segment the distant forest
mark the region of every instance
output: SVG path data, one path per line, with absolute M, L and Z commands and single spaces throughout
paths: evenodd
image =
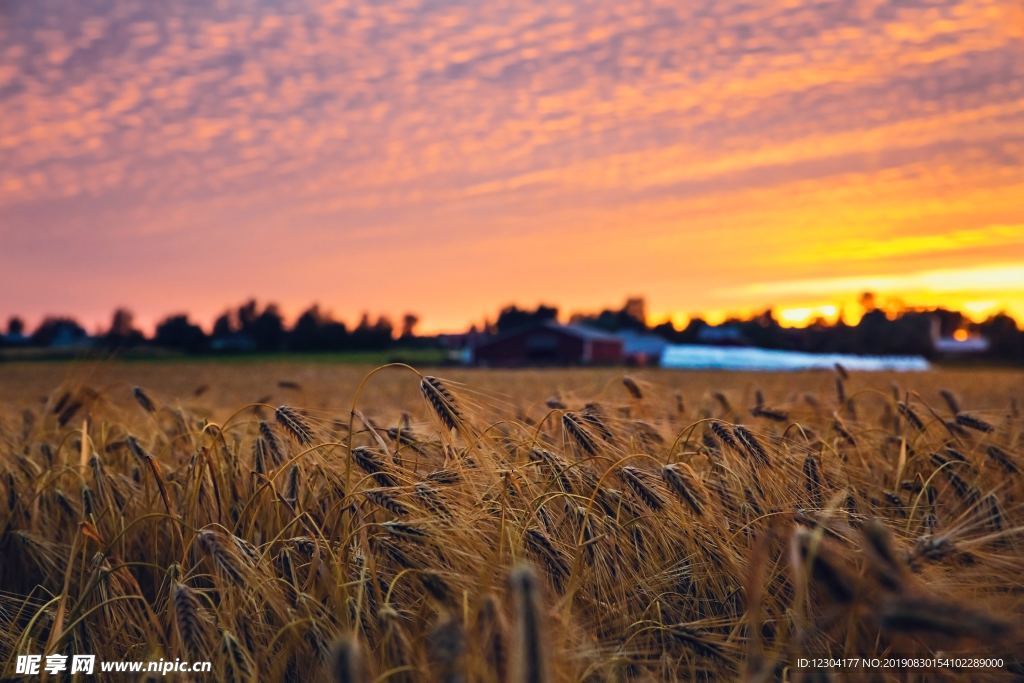
M 501 309 L 496 319 L 459 335 L 420 336 L 415 330 L 420 319 L 414 314 L 405 314 L 397 326 L 386 315 L 373 318 L 365 314 L 354 327 L 336 319 L 313 304 L 289 326 L 277 305 L 249 301 L 218 316 L 208 332 L 184 314 L 171 315 L 160 321 L 150 337 L 136 327 L 132 313 L 125 309 L 115 310 L 108 328 L 91 336 L 80 323 L 70 317 L 47 317 L 31 332 L 19 317 L 11 317 L 0 340 L 0 347 L 79 348 L 122 350 L 150 347 L 191 354 L 295 351 L 300 352 L 338 351 L 445 346 L 453 348 L 484 336 L 501 334 L 530 325 L 559 319 L 558 307 L 543 305 L 530 309 L 511 305 Z M 975 323 L 959 311 L 943 309 L 882 309 L 869 294 L 862 297 L 865 312 L 856 325 L 819 320 L 800 328 L 782 327 L 769 309 L 751 318 L 732 318 L 715 326 L 695 317 L 681 330 L 668 322 L 652 327 L 647 326 L 643 299 L 629 299 L 622 308 L 609 308 L 595 314 L 574 314 L 569 321 L 613 333 L 627 332 L 656 335 L 671 343 L 746 345 L 774 349 L 880 355 L 901 354 L 935 357 L 935 338 L 962 335 L 985 338 L 988 348 L 981 356 L 991 359 L 1016 362 L 1024 361 L 1024 334 L 1013 317 L 1001 313 Z

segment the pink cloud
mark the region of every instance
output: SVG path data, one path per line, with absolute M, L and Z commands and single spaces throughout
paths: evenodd
M 400 298 L 438 318 L 456 318 L 470 285 L 482 300 L 533 292 L 512 273 L 540 250 L 559 255 L 562 271 L 601 282 L 566 283 L 554 261 L 532 271 L 568 298 L 612 297 L 646 282 L 666 308 L 675 291 L 683 306 L 699 306 L 692 288 L 714 274 L 736 291 L 736 255 L 706 236 L 721 232 L 753 244 L 746 270 L 782 269 L 794 247 L 818 254 L 857 235 L 907 237 L 927 226 L 952 232 L 1024 224 L 1024 211 L 1007 198 L 1023 194 L 1024 38 L 1019 18 L 1001 2 L 942 3 L 919 7 L 891 1 L 832 7 L 786 2 L 483 2 L 454 6 L 441 3 L 304 2 L 278 7 L 188 10 L 138 1 L 101 16 L 79 6 L 56 5 L 41 13 L 12 10 L 0 28 L 0 233 L 0 278 L 18 278 L 19 288 L 0 287 L 0 313 L 65 309 L 67 283 L 89 282 L 80 292 L 97 308 L 124 302 L 145 309 L 202 308 L 196 300 L 225 302 L 242 292 L 297 301 L 327 292 L 352 307 L 388 308 Z M 367 288 L 356 300 L 324 282 L 328 272 L 352 269 L 353 261 L 393 269 L 396 254 L 405 254 L 385 287 Z M 410 261 L 431 243 L 475 261 L 451 268 L 432 286 L 438 299 L 425 298 Z M 198 262 L 217 269 L 218 277 L 181 284 L 171 265 Z M 128 301 L 116 274 L 125 262 L 149 276 Z M 465 273 L 500 274 L 494 283 L 467 284 Z M 595 231 L 604 255 L 578 248 Z M 702 252 L 700 268 L 684 267 L 696 243 Z M 981 249 L 962 253 L 982 264 L 996 255 Z M 259 268 L 277 274 L 272 284 L 249 277 Z M 644 267 L 614 265 L 625 254 Z M 484 267 L 498 251 L 508 261 Z M 318 249 L 316 269 L 303 254 Z M 726 305 L 709 292 L 708 305 Z

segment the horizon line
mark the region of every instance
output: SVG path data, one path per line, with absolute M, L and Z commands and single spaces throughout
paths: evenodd
M 781 328 L 804 329 L 823 322 L 831 328 L 840 324 L 856 325 L 868 310 L 882 310 L 889 316 L 905 313 L 922 313 L 944 311 L 960 315 L 974 326 L 999 315 L 1012 319 L 1019 329 L 1024 321 L 1009 310 L 1009 304 L 995 305 L 987 312 L 974 314 L 970 311 L 943 304 L 916 305 L 903 303 L 898 297 L 884 298 L 875 293 L 866 293 L 878 297 L 878 304 L 869 309 L 859 304 L 852 307 L 842 303 L 808 307 L 800 305 L 769 304 L 731 309 L 707 309 L 690 313 L 646 314 L 643 322 L 649 330 L 668 323 L 674 329 L 682 331 L 691 320 L 702 320 L 713 327 L 732 322 L 749 322 L 768 312 Z M 288 314 L 282 305 L 270 299 L 262 300 L 257 297 L 245 297 L 240 303 L 227 306 L 209 321 L 203 321 L 189 311 L 177 310 L 155 316 L 142 315 L 151 323 L 134 326 L 147 337 L 153 337 L 158 323 L 181 314 L 211 336 L 217 318 L 225 314 L 235 314 L 241 306 L 253 301 L 260 312 L 271 306 L 276 307 L 285 326 L 291 328 L 306 311 L 318 307 L 327 319 L 345 324 L 348 329 L 355 329 L 364 315 L 373 323 L 381 319 L 388 319 L 394 329 L 399 329 L 404 315 L 419 315 L 411 310 L 398 314 L 363 311 L 351 317 L 338 316 L 317 301 L 300 307 L 297 313 Z M 501 311 L 511 306 L 530 313 L 543 306 L 556 309 L 556 321 L 569 325 L 576 317 L 597 316 L 606 311 L 621 312 L 626 306 L 607 304 L 598 309 L 564 311 L 559 304 L 539 301 L 532 304 L 511 302 L 498 306 L 495 312 L 480 319 L 467 318 L 460 328 L 424 326 L 421 318 L 416 326 L 425 328 L 417 336 L 434 336 L 448 334 L 461 334 L 495 324 Z M 67 318 L 75 321 L 92 336 L 103 334 L 110 326 L 111 320 L 117 311 L 126 310 L 136 319 L 136 311 L 127 306 L 114 306 L 105 322 L 95 320 L 83 321 L 72 312 L 48 313 L 30 318 L 14 312 L 1 317 L 4 332 L 12 319 L 21 319 L 26 330 L 35 330 L 47 319 Z M 626 302 L 632 299 L 646 299 L 642 297 L 625 297 Z

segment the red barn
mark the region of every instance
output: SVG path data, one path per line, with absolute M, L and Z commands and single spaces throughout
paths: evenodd
M 546 322 L 479 341 L 473 350 L 473 362 L 479 366 L 582 365 L 608 365 L 621 363 L 623 359 L 623 341 L 613 335 L 578 325 L 562 325 L 555 322 Z

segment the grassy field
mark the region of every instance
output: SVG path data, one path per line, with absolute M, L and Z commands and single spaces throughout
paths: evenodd
M 184 354 L 168 350 L 144 347 L 124 351 L 108 352 L 107 362 L 140 363 L 144 364 L 165 363 L 174 365 L 203 363 L 220 365 L 277 363 L 282 362 L 301 364 L 352 364 L 376 366 L 395 361 L 432 366 L 444 364 L 448 351 L 438 348 L 405 348 L 319 352 L 265 352 Z M 0 349 L 0 364 L 95 362 L 91 359 L 105 357 L 101 351 L 57 350 L 34 347 Z
M 247 362 L 11 363 L 0 367 L 0 675 L 12 675 L 14 654 L 95 653 L 102 659 L 213 660 L 214 673 L 195 680 L 514 681 L 822 680 L 823 672 L 797 665 L 801 658 L 880 657 L 996 657 L 1003 664 L 978 670 L 946 665 L 872 671 L 876 680 L 1011 680 L 1024 674 L 1018 617 L 1024 611 L 1021 460 L 1024 375 L 1021 371 L 946 371 L 906 375 L 823 373 L 782 374 L 598 370 L 499 371 L 431 370 L 439 379 L 402 366 L 384 368 L 295 360 Z

